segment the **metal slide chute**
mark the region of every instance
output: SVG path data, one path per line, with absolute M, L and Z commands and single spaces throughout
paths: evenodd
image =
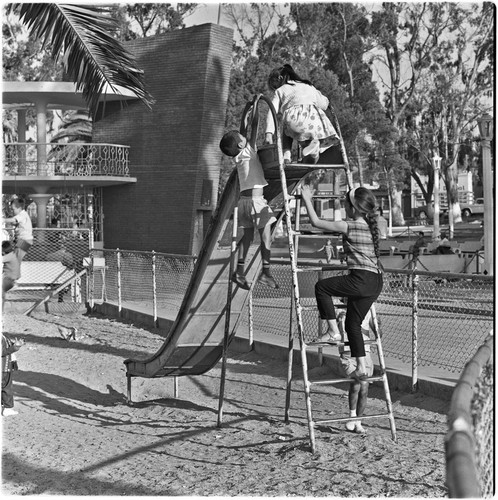
M 233 256 L 233 251 L 228 244 L 222 246 L 221 241 L 226 231 L 230 230 L 231 220 L 239 195 L 239 184 L 235 168 L 229 178 L 220 200 L 219 205 L 211 221 L 186 292 L 176 319 L 165 341 L 156 353 L 144 359 L 128 359 L 124 361 L 129 384 L 132 377 L 174 377 L 188 375 L 199 375 L 211 369 L 222 358 L 226 321 L 229 325 L 228 344 L 235 333 L 245 311 L 250 292 L 242 289 L 230 282 L 231 263 Z M 342 163 L 342 155 L 339 148 L 330 148 L 317 165 L 305 165 L 297 164 L 286 166 L 288 191 L 292 192 L 300 180 L 312 170 L 320 169 L 320 163 Z M 276 206 L 271 202 L 283 191 L 278 167 L 271 169 L 265 169 L 265 176 L 269 184 L 265 189 L 265 196 L 272 206 L 279 220 L 283 218 L 282 206 Z M 261 267 L 261 259 L 258 245 L 252 245 L 246 260 L 246 276 L 249 283 L 255 283 Z M 257 96 L 246 108 L 244 113 L 248 113 L 253 105 L 264 99 L 272 109 L 271 102 L 262 96 Z M 227 290 L 230 290 L 231 301 L 227 300 Z M 227 319 L 227 306 L 231 312 Z

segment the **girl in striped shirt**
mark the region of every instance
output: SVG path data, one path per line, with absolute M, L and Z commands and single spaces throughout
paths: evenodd
M 351 356 L 356 358 L 356 370 L 352 372 L 351 377 L 361 381 L 367 379 L 367 370 L 365 362 L 365 347 L 361 329 L 361 325 L 371 306 L 379 296 L 383 287 L 382 266 L 379 261 L 379 231 L 377 222 L 378 212 L 376 199 L 371 191 L 363 187 L 354 188 L 347 193 L 345 203 L 347 221 L 329 221 L 320 219 L 315 212 L 312 201 L 312 188 L 306 185 L 302 189 L 302 198 L 306 206 L 312 225 L 324 231 L 342 233 L 343 243 L 349 273 L 319 280 L 315 286 L 315 294 L 320 317 L 328 322 L 328 330 L 318 341 L 323 342 L 340 342 L 342 338 L 336 319 L 336 312 L 331 296 L 348 297 L 345 327 L 351 348 Z

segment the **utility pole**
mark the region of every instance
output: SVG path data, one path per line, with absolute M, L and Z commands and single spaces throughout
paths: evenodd
M 481 137 L 483 169 L 484 210 L 484 267 L 485 271 L 489 276 L 494 274 L 494 248 L 493 221 L 494 211 L 493 188 L 494 190 L 491 160 L 491 149 L 490 147 L 493 134 L 493 119 L 489 114 L 485 114 L 478 122 L 479 129 Z

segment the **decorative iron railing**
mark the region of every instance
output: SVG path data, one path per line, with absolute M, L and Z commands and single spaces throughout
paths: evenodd
M 78 176 L 82 177 L 95 176 L 129 176 L 129 146 L 111 144 L 55 143 L 5 143 L 4 148 L 4 161 L 3 172 L 4 176 Z

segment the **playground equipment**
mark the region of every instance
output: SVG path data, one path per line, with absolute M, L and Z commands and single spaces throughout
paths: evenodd
M 239 325 L 250 292 L 234 285 L 231 280 L 237 249 L 237 213 L 236 206 L 239 192 L 237 174 L 235 169 L 230 176 L 208 230 L 188 287 L 176 319 L 165 341 L 156 353 L 145 359 L 128 359 L 124 361 L 126 368 L 128 401 L 131 402 L 131 382 L 133 377 L 174 377 L 203 374 L 222 359 L 222 366 L 218 418 L 218 427 L 222 421 L 227 349 Z M 323 344 L 314 344 L 305 339 L 299 290 L 298 273 L 317 269 L 298 268 L 297 259 L 299 236 L 306 233 L 299 228 L 300 197 L 298 191 L 300 181 L 313 170 L 322 169 L 340 170 L 346 174 L 348 187 L 353 185 L 342 137 L 339 145 L 328 149 L 314 166 L 301 163 L 283 164 L 280 129 L 276 139 L 276 148 L 265 148 L 265 155 L 270 157 L 268 161 L 263 161 L 265 174 L 268 185 L 265 189 L 265 198 L 270 201 L 278 219 L 277 225 L 284 217 L 288 230 L 288 240 L 291 263 L 294 302 L 297 319 L 311 450 L 315 451 L 314 427 L 318 424 L 352 419 L 338 419 L 314 422 L 312 414 L 310 389 L 313 382 L 309 382 L 307 364 L 307 350 L 328 347 Z M 389 417 L 393 439 L 397 439 L 380 336 L 373 307 L 372 312 L 375 323 L 375 338 L 381 374 L 367 380 L 383 382 L 387 407 L 387 413 L 360 417 L 365 418 Z M 261 259 L 258 246 L 252 245 L 246 263 L 246 278 L 254 287 L 261 265 Z M 289 330 L 288 373 L 286 397 L 285 421 L 289 422 L 289 414 L 294 344 L 294 334 Z M 246 115 L 262 101 L 266 102 L 277 126 L 276 113 L 270 101 L 261 94 L 246 105 L 241 122 L 245 123 Z M 224 235 L 230 228 L 232 223 L 231 246 L 223 245 Z M 290 205 L 291 200 L 296 200 L 296 218 L 292 221 Z M 332 381 L 320 381 L 315 384 L 346 382 L 352 379 L 337 379 Z M 281 199 L 283 193 L 283 201 L 275 207 L 275 199 Z M 322 232 L 314 231 L 317 237 L 324 237 Z M 175 396 L 178 387 L 175 382 Z M 278 158 L 275 162 L 275 150 Z

